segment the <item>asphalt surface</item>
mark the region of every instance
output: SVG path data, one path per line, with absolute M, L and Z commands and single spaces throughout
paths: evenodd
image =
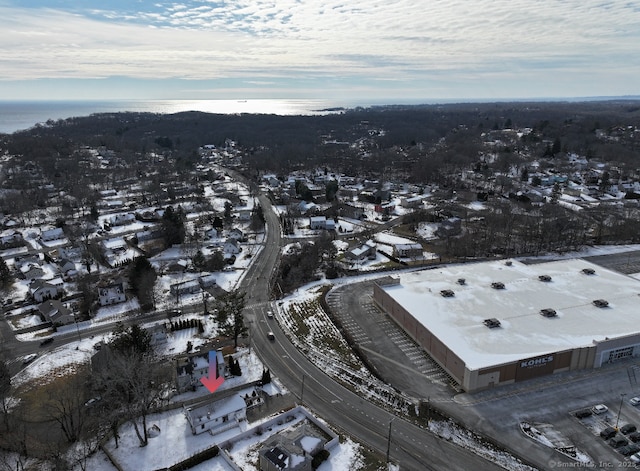
M 519 383 L 473 394 L 458 391 L 447 375 L 392 321 L 376 307 L 372 300 L 372 281 L 335 287 L 327 296 L 327 301 L 337 322 L 347 333 L 348 337 L 364 351 L 380 376 L 399 390 L 419 400 L 427 401 L 438 410 L 540 469 L 575 466 L 576 462 L 561 454 L 526 437 L 519 429 L 520 422 L 549 423 L 582 451 L 588 454 L 600 468 L 628 468 L 631 463 L 598 436 L 597 431 L 607 425 L 632 423 L 640 426 L 640 409 L 620 400 L 623 393 L 627 399 L 640 394 L 640 362 L 636 359 L 623 361 L 594 370 L 569 372 Z M 596 256 L 585 258 L 593 263 L 625 273 L 640 273 L 640 251 L 619 254 Z M 594 430 L 575 418 L 572 412 L 604 402 L 609 408 L 609 413 L 595 418 L 601 425 Z

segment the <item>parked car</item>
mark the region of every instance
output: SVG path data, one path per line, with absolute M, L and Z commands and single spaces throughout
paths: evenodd
M 54 337 L 48 337 L 40 342 L 40 346 L 44 346 L 49 344 L 53 342 L 54 341 Z
M 101 396 L 97 396 L 97 397 L 92 398 L 85 402 L 85 407 L 89 407 L 95 404 L 100 401 L 101 401 Z
M 628 439 L 635 443 L 636 442 L 640 442 L 640 432 L 638 432 L 636 431 L 629 434 Z
M 601 431 L 600 435 L 603 439 L 608 440 L 612 438 L 616 435 L 617 432 L 615 428 L 611 427 L 607 427 Z
M 629 399 L 629 403 L 633 406 L 636 406 L 640 404 L 640 396 L 636 396 Z
M 602 414 L 607 412 L 608 411 L 608 407 L 606 405 L 602 404 L 597 404 L 592 407 L 592 412 L 595 414 Z
M 576 411 L 574 415 L 578 418 L 580 419 L 588 417 L 592 415 L 594 413 L 590 410 L 592 409 L 583 409 Z
M 609 440 L 608 443 L 610 446 L 617 449 L 626 445 L 629 443 L 627 439 L 622 436 L 618 435 Z
M 640 445 L 632 443 L 618 448 L 618 452 L 622 454 L 624 456 L 630 456 L 640 451 Z
M 640 453 L 635 453 L 629 457 L 632 462 L 638 464 L 640 464 Z
M 27 355 L 23 358 L 23 364 L 25 364 L 25 365 L 33 361 L 37 356 L 36 352 L 31 354 Z
M 626 424 L 621 427 L 620 428 L 620 432 L 624 434 L 625 435 L 627 435 L 631 433 L 636 432 L 637 428 L 634 424 Z

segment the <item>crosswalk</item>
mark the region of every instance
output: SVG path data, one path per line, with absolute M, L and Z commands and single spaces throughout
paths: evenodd
M 342 307 L 347 303 L 341 297 L 345 295 L 341 288 L 330 292 L 327 296 L 327 303 L 334 315 L 340 322 L 342 326 L 347 332 L 350 338 L 360 346 L 370 350 L 374 343 L 361 324 L 354 318 L 354 314 L 366 317 L 369 324 L 374 323 L 377 330 L 382 331 L 391 342 L 396 345 L 407 359 L 407 365 L 434 383 L 445 385 L 451 385 L 452 379 L 428 354 L 411 339 L 407 335 L 401 328 L 373 303 L 370 295 L 360 297 L 359 313 L 352 313 Z

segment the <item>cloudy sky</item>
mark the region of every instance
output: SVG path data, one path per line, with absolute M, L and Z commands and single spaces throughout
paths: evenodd
M 0 99 L 192 99 L 311 98 L 352 101 L 467 99 L 541 98 L 640 95 L 640 2 L 581 0 L 357 0 L 185 0 L 177 2 L 161 0 L 0 0 Z

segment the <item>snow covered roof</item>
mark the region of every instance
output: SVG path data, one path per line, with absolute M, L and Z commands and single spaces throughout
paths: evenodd
M 544 354 L 593 345 L 593 341 L 601 341 L 640 332 L 640 312 L 637 308 L 640 297 L 640 281 L 579 259 L 573 259 L 528 265 L 515 261 L 454 265 L 439 269 L 400 274 L 400 285 L 381 286 L 384 290 L 463 360 L 469 369 L 478 369 Z M 500 328 L 488 329 L 482 322 L 493 317 L 500 322 Z M 554 309 L 557 315 L 550 318 L 541 315 L 541 309 Z M 599 299 L 607 300 L 609 307 L 599 308 L 592 302 Z M 503 283 L 506 289 L 493 289 L 491 285 L 496 282 Z M 442 290 L 452 290 L 455 295 L 446 297 L 441 294 Z M 543 276 L 551 277 L 550 281 L 544 281 Z M 461 278 L 465 283 L 459 284 Z

